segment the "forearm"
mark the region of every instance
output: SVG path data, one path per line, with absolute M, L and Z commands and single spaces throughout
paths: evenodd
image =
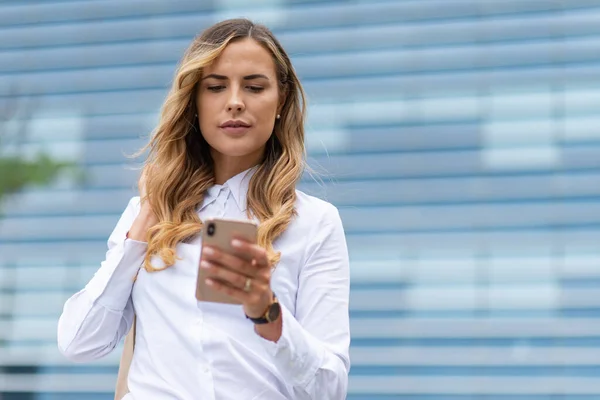
M 138 214 L 139 206 L 136 198 L 132 198 L 108 240 L 108 250 L 104 260 L 85 288 L 74 295 L 66 302 L 58 325 L 58 344 L 60 349 L 67 357 L 77 361 L 85 361 L 101 357 L 111 351 L 130 326 L 133 318 L 133 310 L 131 295 L 135 277 L 145 258 L 147 247 L 145 243 L 126 238 L 126 234 Z
M 338 343 L 334 349 L 318 339 L 305 329 L 301 325 L 287 309 L 282 306 L 282 316 L 278 319 L 279 327 L 276 323 L 254 329 L 258 332 L 266 332 L 264 344 L 273 361 L 299 399 L 322 400 L 341 400 L 346 398 L 347 385 L 349 368 L 349 358 L 345 352 L 350 338 L 342 333 L 339 338 Z M 269 334 L 280 334 L 277 341 L 269 340 Z
M 101 358 L 111 352 L 130 328 L 133 320 L 133 308 L 130 301 L 122 311 L 113 311 L 97 303 L 95 305 L 84 290 L 71 297 L 66 303 L 59 321 L 57 335 L 59 350 L 69 359 L 76 362 L 87 362 Z
M 346 398 L 350 365 L 349 351 L 350 339 L 349 316 L 349 260 L 343 227 L 336 208 L 330 208 L 319 223 L 314 223 L 315 231 L 306 247 L 306 261 L 300 272 L 294 314 L 282 305 L 282 325 L 281 336 L 276 343 L 263 341 L 273 356 L 274 362 L 286 380 L 293 388 L 295 398 L 311 400 L 342 400 Z
M 107 254 L 106 259 L 85 288 L 70 298 L 66 303 L 59 321 L 58 337 L 59 347 L 66 356 L 71 359 L 84 361 L 99 358 L 111 351 L 131 324 L 133 316 L 133 310 L 130 299 L 135 277 L 145 257 L 146 247 L 144 243 L 127 240 L 112 248 Z

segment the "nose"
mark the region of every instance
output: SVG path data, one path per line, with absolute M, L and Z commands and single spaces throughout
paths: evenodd
M 245 105 L 239 90 L 235 89 L 231 91 L 231 95 L 228 101 L 227 106 L 227 111 L 230 112 L 240 112 L 244 111 L 245 107 Z

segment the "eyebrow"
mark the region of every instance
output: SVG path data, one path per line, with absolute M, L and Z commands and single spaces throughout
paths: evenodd
M 266 75 L 260 74 L 254 74 L 243 77 L 244 80 L 251 80 L 263 78 L 264 79 L 269 80 L 269 79 Z M 226 80 L 230 79 L 226 76 L 215 74 L 210 74 L 206 76 L 201 79 L 203 80 L 211 78 L 219 80 Z

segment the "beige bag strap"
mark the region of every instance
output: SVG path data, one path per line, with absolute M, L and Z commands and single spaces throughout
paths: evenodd
M 134 316 L 132 327 L 127 335 L 126 335 L 118 372 L 115 394 L 115 400 L 121 400 L 129 393 L 128 384 L 128 375 L 133 355 L 135 343 L 136 317 Z

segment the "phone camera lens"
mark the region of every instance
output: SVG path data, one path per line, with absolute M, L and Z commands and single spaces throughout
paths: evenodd
M 215 232 L 215 225 L 213 223 L 209 223 L 207 228 L 207 232 L 209 236 L 213 236 Z

